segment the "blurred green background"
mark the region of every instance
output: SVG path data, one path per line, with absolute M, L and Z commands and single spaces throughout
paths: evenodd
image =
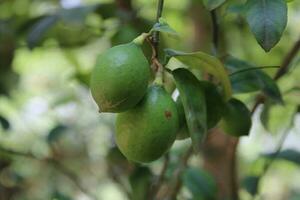
M 126 161 L 115 147 L 113 136 L 114 114 L 99 114 L 90 94 L 88 86 L 90 72 L 98 54 L 113 45 L 128 42 L 143 32 L 148 31 L 155 19 L 157 1 L 141 0 L 115 0 L 0 0 L 0 123 L 0 199 L 7 200 L 67 200 L 71 199 L 80 200 L 98 199 L 113 200 L 134 199 L 141 200 L 146 198 L 153 179 L 157 178 L 163 163 L 163 158 L 148 165 L 142 166 Z M 300 199 L 300 124 L 299 113 L 294 117 L 293 112 L 300 103 L 299 83 L 300 73 L 300 58 L 299 53 L 293 64 L 293 71 L 277 82 L 288 103 L 284 106 L 274 106 L 269 114 L 268 131 L 261 123 L 259 118 L 262 107 L 253 115 L 254 124 L 250 136 L 242 138 L 238 153 L 238 170 L 241 187 L 239 191 L 241 199 L 251 199 L 251 187 L 255 181 L 252 177 L 260 173 L 263 160 L 259 158 L 264 153 L 270 153 L 274 151 L 284 132 L 289 133 L 281 149 L 287 152 L 288 158 L 292 155 L 294 159 L 281 159 L 275 162 L 265 175 L 259 185 L 260 195 L 257 199 L 281 200 L 286 199 Z M 278 45 L 269 53 L 265 53 L 256 42 L 243 16 L 242 6 L 245 1 L 230 0 L 219 9 L 219 21 L 222 34 L 220 51 L 261 66 L 279 66 L 282 60 L 299 36 L 300 30 L 300 2 L 295 0 L 288 4 L 288 26 Z M 179 39 L 162 36 L 161 48 L 168 47 L 185 51 L 200 50 L 211 54 L 211 24 L 209 12 L 204 9 L 200 0 L 166 0 L 163 16 L 167 21 L 180 35 Z M 210 176 L 201 170 L 202 158 L 194 155 L 188 164 L 191 166 L 184 176 L 184 185 L 177 199 L 192 199 L 194 191 L 188 186 L 199 184 L 199 189 L 203 194 L 203 199 L 214 199 L 216 186 Z M 167 172 L 167 180 L 171 180 L 172 174 L 178 164 L 179 156 L 190 146 L 190 140 L 176 141 L 170 152 L 170 166 Z M 254 93 L 238 96 L 246 102 L 252 103 Z M 198 170 L 199 177 L 194 184 L 188 177 Z M 150 58 L 149 46 L 145 45 L 145 53 Z M 276 69 L 267 69 L 266 72 L 271 75 L 275 73 Z

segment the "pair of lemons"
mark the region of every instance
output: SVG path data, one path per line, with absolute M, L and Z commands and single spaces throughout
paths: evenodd
M 97 104 L 101 112 L 106 112 L 117 113 L 116 126 L 116 143 L 122 153 L 130 160 L 138 162 L 150 162 L 159 158 L 170 148 L 176 139 L 183 139 L 189 136 L 187 129 L 185 116 L 180 98 L 175 103 L 163 86 L 154 83 L 149 86 L 150 74 L 150 68 L 147 60 L 142 52 L 140 40 L 135 39 L 133 42 L 113 47 L 107 50 L 98 57 L 96 64 L 91 76 L 91 82 L 90 86 L 92 95 Z M 223 118 L 222 122 L 223 126 L 226 131 L 235 135 L 248 131 L 249 124 L 251 127 L 251 120 L 245 122 L 245 124 L 238 122 L 240 117 L 249 113 L 246 107 L 237 100 L 233 99 L 226 104 L 222 101 L 222 97 L 218 92 L 213 83 L 202 81 L 199 84 L 205 93 L 207 109 L 207 122 L 208 128 L 212 128 Z
M 134 41 L 130 43 L 116 46 L 109 49 L 99 56 L 91 76 L 91 89 L 92 95 L 97 104 L 101 112 L 108 112 L 117 113 L 116 126 L 116 141 L 117 145 L 123 154 L 130 160 L 138 162 L 149 162 L 157 159 L 171 147 L 176 138 L 176 134 L 179 126 L 177 109 L 174 101 L 161 85 L 155 84 L 148 86 L 151 71 L 147 60 L 142 52 L 141 45 Z

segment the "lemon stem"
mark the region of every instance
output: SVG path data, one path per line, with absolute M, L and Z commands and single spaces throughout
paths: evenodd
M 158 67 L 157 70 L 155 78 L 154 83 L 159 85 L 163 85 L 163 72 L 164 74 L 163 68 L 160 64 L 159 66 L 156 67 Z
M 141 46 L 145 40 L 150 34 L 151 33 L 142 33 L 142 34 L 135 38 L 132 42 L 136 44 Z
M 156 66 L 156 76 L 154 82 L 155 83 L 161 85 L 163 85 L 163 81 L 164 69 L 163 67 L 158 60 L 158 55 L 159 37 L 159 33 L 160 32 L 151 30 L 150 33 L 152 33 L 153 39 L 152 37 L 152 41 L 154 48 L 154 52 L 152 60 L 152 64 Z M 164 0 L 158 0 L 157 12 L 156 17 L 156 22 L 158 23 L 162 15 L 164 3 Z

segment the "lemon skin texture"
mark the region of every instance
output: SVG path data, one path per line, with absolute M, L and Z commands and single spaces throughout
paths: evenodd
M 162 86 L 157 85 L 153 85 L 149 87 L 146 95 L 140 103 L 135 107 L 127 112 L 119 113 L 116 120 L 116 143 L 120 150 L 125 156 L 129 160 L 141 163 L 147 163 L 155 160 L 162 156 L 172 145 L 176 137 L 178 126 L 178 115 L 176 105 L 171 97 Z
M 90 86 L 92 95 L 99 108 L 99 112 L 109 112 L 116 113 L 125 111 L 135 106 L 140 101 L 147 91 L 148 82 L 150 75 L 150 70 L 148 62 L 142 52 L 140 46 L 132 42 L 130 43 L 116 46 L 109 49 L 99 56 L 91 76 Z
M 240 101 L 236 99 L 230 99 L 223 114 L 223 117 L 220 123 L 221 128 L 228 134 L 235 137 L 244 136 L 248 135 L 251 128 L 252 123 L 251 118 L 251 114 L 248 108 Z

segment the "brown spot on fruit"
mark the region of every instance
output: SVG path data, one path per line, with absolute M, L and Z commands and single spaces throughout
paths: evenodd
M 169 111 L 165 111 L 165 116 L 168 120 L 169 119 L 172 117 L 172 113 Z

